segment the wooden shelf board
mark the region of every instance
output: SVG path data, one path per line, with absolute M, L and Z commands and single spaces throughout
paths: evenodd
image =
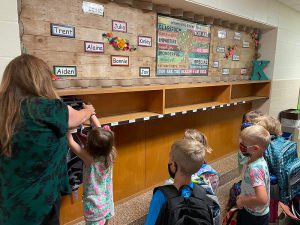
M 272 81 L 270 80 L 263 80 L 259 81 L 261 80 L 256 81 L 250 80 L 241 80 L 239 81 L 230 81 L 229 83 L 233 84 L 231 85 L 247 84 L 263 83 L 269 83 Z
M 177 89 L 186 88 L 207 87 L 214 86 L 235 85 L 242 84 L 263 83 L 268 83 L 271 81 L 250 81 L 246 80 L 248 81 L 238 81 L 222 82 L 224 81 L 216 82 L 211 82 L 207 83 L 203 82 L 201 83 L 179 84 L 172 84 L 158 85 L 138 86 L 122 87 L 120 86 L 108 88 L 97 87 L 85 88 L 75 88 L 57 89 L 56 91 L 60 96 L 77 95 L 90 95 L 94 94 L 115 93 L 130 92 L 149 91 L 158 90 Z
M 207 103 L 194 104 L 181 106 L 171 107 L 166 108 L 165 111 L 166 114 L 171 113 L 180 112 L 190 110 L 205 108 L 221 105 L 223 105 L 227 103 L 217 102 L 209 102 Z
M 270 97 L 255 96 L 251 96 L 247 97 L 244 97 L 231 99 L 230 103 L 245 101 L 253 101 L 258 100 L 267 99 Z
M 136 119 L 148 117 L 155 116 L 159 115 L 159 114 L 151 112 L 145 111 L 142 112 L 128 113 L 125 114 L 112 116 L 102 117 L 99 118 L 101 124 L 106 124 L 110 123 L 123 121 L 130 120 L 134 120 Z

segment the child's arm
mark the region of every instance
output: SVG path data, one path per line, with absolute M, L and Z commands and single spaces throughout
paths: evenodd
M 93 160 L 91 156 L 89 155 L 87 151 L 82 148 L 81 147 L 78 143 L 75 142 L 71 133 L 72 132 L 68 132 L 68 133 L 67 137 L 70 149 L 80 158 L 84 161 L 85 165 L 89 165 L 91 164 Z
M 237 203 L 238 208 L 242 208 L 245 206 L 249 208 L 255 207 L 257 206 L 266 205 L 268 201 L 267 191 L 265 186 L 256 186 L 258 187 L 254 187 L 255 191 L 255 196 L 238 196 Z
M 97 127 L 101 127 L 101 125 L 96 115 L 95 114 L 90 117 L 90 121 L 93 126 L 99 128 Z

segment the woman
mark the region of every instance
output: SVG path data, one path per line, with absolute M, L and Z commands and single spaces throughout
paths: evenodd
M 0 90 L 0 205 L 0 225 L 32 225 L 59 224 L 59 211 L 60 193 L 70 193 L 68 181 L 66 160 L 67 148 L 67 134 L 68 128 L 76 127 L 96 113 L 92 105 L 85 105 L 83 110 L 77 111 L 66 105 L 59 99 L 52 86 L 49 68 L 45 62 L 34 56 L 25 54 L 15 58 L 9 63 L 4 72 Z

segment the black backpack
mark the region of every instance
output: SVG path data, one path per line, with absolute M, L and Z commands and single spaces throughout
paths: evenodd
M 166 186 L 161 186 L 154 189 L 153 193 L 159 190 L 163 193 L 167 200 L 165 204 L 161 208 L 159 215 L 156 221 L 156 225 L 213 225 L 213 214 L 212 216 L 213 201 L 206 196 L 206 191 L 200 186 L 196 185 L 195 184 L 191 195 L 188 199 L 181 196 L 181 191 L 185 186 L 181 187 L 179 192 L 176 187 L 172 185 L 164 185 Z

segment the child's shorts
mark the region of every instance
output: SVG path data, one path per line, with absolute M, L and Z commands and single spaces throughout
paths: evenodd
M 246 210 L 244 209 L 242 209 L 238 211 L 237 218 L 237 225 L 268 225 L 269 223 L 269 213 L 265 215 L 261 216 L 257 216 L 250 213 Z

